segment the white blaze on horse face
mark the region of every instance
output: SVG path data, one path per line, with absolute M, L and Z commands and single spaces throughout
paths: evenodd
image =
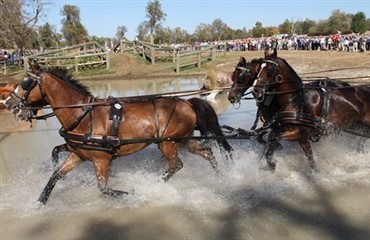
M 251 91 L 255 91 L 255 86 L 256 86 L 259 79 L 260 75 L 262 71 L 266 66 L 267 64 L 266 63 L 262 63 L 261 66 L 261 68 L 257 76 L 254 81 L 253 86 L 252 84 L 253 90 Z
M 13 94 L 11 94 L 2 102 L 9 110 L 9 104 L 8 102 L 13 98 Z M 18 95 L 20 85 L 19 87 L 19 85 L 14 89 L 14 93 Z

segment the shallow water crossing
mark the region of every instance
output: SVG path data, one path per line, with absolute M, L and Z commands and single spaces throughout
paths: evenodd
M 15 121 L 11 113 L 2 110 L 0 117 L 1 194 L 0 199 L 0 239 L 211 239 L 370 239 L 370 165 L 369 140 L 365 145 L 364 153 L 355 150 L 360 139 L 346 134 L 328 136 L 313 144 L 314 154 L 320 173 L 312 173 L 298 144 L 283 142 L 283 149 L 276 152 L 277 169 L 274 174 L 259 169 L 265 164 L 261 157 L 263 149 L 254 139 L 230 141 L 235 150 L 232 160 L 228 160 L 211 144 L 222 173 L 216 174 L 208 163 L 201 158 L 184 152 L 181 156 L 185 166 L 169 181 L 164 183 L 159 179 L 168 165 L 155 145 L 135 154 L 114 160 L 109 181 L 110 187 L 130 192 L 128 196 L 118 199 L 103 196 L 98 190 L 93 165 L 86 161 L 58 182 L 46 205 L 42 206 L 36 201 L 53 171 L 50 156 L 53 147 L 64 142 L 58 133 L 60 125 L 55 118 L 34 122 L 32 129 L 28 123 Z M 175 79 L 177 80 L 132 81 L 86 82 L 94 95 L 102 97 L 115 96 L 132 96 L 165 92 L 200 89 L 201 79 Z M 250 129 L 254 120 L 255 101 L 244 101 L 238 110 L 228 103 L 226 95 L 221 94 L 211 101 L 219 114 L 220 125 L 226 124 L 236 128 Z M 60 153 L 61 160 L 66 157 L 66 153 Z

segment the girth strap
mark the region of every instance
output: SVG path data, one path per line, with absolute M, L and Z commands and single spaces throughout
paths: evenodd
M 305 112 L 287 111 L 282 111 L 277 114 L 276 117 L 278 120 L 280 122 L 297 125 L 313 128 L 316 128 L 321 122 L 321 118 L 313 115 L 304 113 Z

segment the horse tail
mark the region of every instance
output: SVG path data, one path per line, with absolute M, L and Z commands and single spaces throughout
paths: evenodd
M 219 124 L 217 115 L 215 111 L 211 105 L 206 101 L 202 99 L 198 98 L 192 98 L 188 100 L 191 104 L 193 109 L 196 113 L 197 118 L 196 125 L 202 136 L 206 136 L 210 134 L 217 136 L 224 136 L 224 135 Z M 233 149 L 225 139 L 217 139 L 217 142 L 221 148 L 221 146 L 230 154 Z

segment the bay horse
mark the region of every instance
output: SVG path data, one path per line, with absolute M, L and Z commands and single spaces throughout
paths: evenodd
M 3 103 L 5 99 L 9 97 L 9 96 L 14 90 L 18 84 L 16 83 L 11 82 L 7 83 L 0 83 L 0 109 L 6 109 L 5 105 Z
M 228 100 L 233 104 L 239 103 L 247 90 L 251 88 L 256 79 L 261 68 L 263 58 L 255 59 L 248 63 L 244 57 L 240 57 L 239 61 L 231 75 L 232 86 L 228 94 Z M 268 96 L 268 98 L 262 100 L 258 99 L 253 96 L 256 100 L 257 107 L 257 111 L 256 118 L 253 125 L 250 129 L 255 130 L 256 128 L 259 120 L 261 120 L 265 126 L 276 112 L 281 108 L 279 104 L 276 100 L 275 96 Z
M 108 181 L 110 162 L 117 157 L 129 155 L 141 150 L 153 143 L 157 144 L 162 154 L 168 163 L 168 168 L 161 178 L 166 181 L 182 168 L 183 164 L 178 155 L 180 149 L 182 148 L 202 157 L 209 161 L 212 167 L 217 171 L 217 163 L 211 148 L 207 147 L 202 143 L 191 138 L 195 129 L 199 130 L 202 136 L 218 136 L 217 141 L 221 149 L 225 150 L 230 154 L 233 149 L 224 138 L 215 112 L 207 101 L 197 98 L 192 98 L 187 100 L 174 97 L 167 97 L 149 96 L 143 97 L 98 99 L 91 94 L 87 87 L 71 77 L 64 68 L 45 71 L 36 63 L 30 62 L 31 71 L 5 102 L 6 107 L 16 114 L 24 107 L 31 105 L 35 102 L 43 102 L 51 107 L 61 125 L 60 134 L 65 140 L 68 146 L 69 153 L 65 160 L 53 173 L 38 199 L 41 203 L 45 204 L 58 180 L 85 160 L 92 161 L 95 171 L 99 190 L 104 194 L 115 197 L 119 197 L 128 193 L 123 191 L 111 189 L 108 185 Z
M 272 127 L 268 137 L 269 139 L 265 155 L 270 169 L 274 171 L 276 167 L 276 163 L 271 159 L 274 151 L 274 143 L 279 139 L 298 142 L 303 150 L 312 169 L 316 170 L 313 154 L 310 142 L 318 140 L 320 136 L 342 130 L 363 137 L 370 138 L 370 85 L 363 85 L 351 86 L 346 83 L 334 83 L 331 81 L 322 81 L 311 84 L 303 84 L 302 80 L 285 59 L 278 57 L 275 49 L 274 53 L 264 59 L 254 85 L 254 93 L 257 98 L 264 99 L 271 95 L 275 96 L 281 108 L 274 116 L 270 124 L 276 127 Z

